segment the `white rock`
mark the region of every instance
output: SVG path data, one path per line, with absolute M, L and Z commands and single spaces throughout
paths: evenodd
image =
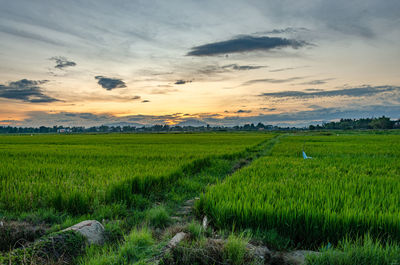
M 103 225 L 99 222 L 95 220 L 86 220 L 72 226 L 63 230 L 64 231 L 69 231 L 71 230 L 76 232 L 80 234 L 86 238 L 89 244 L 96 244 L 100 245 L 104 243 L 104 229 Z
M 207 230 L 208 222 L 207 216 L 204 216 L 202 223 L 202 226 L 204 230 Z

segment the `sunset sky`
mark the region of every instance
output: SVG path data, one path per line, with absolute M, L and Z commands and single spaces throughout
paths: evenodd
M 284 0 L 224 1 L 207 0 L 157 1 L 147 0 L 117 1 L 95 0 L 90 1 L 18 0 L 12 1 L 0 0 L 0 125 L 27 126 L 44 126 L 63 125 L 70 126 L 167 124 L 198 125 L 208 124 L 230 126 L 247 123 L 258 123 L 301 126 L 344 118 L 376 117 L 384 115 L 400 119 L 400 0 L 306 0 L 288 1 Z

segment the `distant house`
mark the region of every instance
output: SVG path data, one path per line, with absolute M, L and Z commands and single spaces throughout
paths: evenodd
M 71 131 L 71 129 L 69 128 L 60 128 L 62 129 L 57 129 L 57 132 L 60 133 L 70 133 Z

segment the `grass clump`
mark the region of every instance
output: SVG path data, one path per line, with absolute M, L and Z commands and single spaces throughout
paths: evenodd
M 165 207 L 163 206 L 157 206 L 157 207 L 150 209 L 147 214 L 147 219 L 151 226 L 155 227 L 156 228 L 164 228 L 170 224 L 171 223 L 171 219 L 169 214 Z
M 196 239 L 187 238 L 165 255 L 160 264 L 165 265 L 190 265 L 195 264 L 199 265 L 218 264 L 232 265 L 255 264 L 261 264 L 259 260 L 250 252 L 248 251 L 247 246 L 250 238 L 243 234 L 237 235 L 231 234 L 227 240 L 219 239 L 212 239 L 201 236 Z M 198 225 L 192 225 L 186 229 L 199 232 Z
M 103 265 L 118 264 L 118 257 L 116 254 L 116 247 L 111 245 L 101 246 L 91 245 L 86 248 L 85 256 L 81 257 L 81 258 L 77 264 L 84 265 Z
M 199 222 L 192 221 L 191 223 L 187 225 L 186 230 L 189 234 L 191 239 L 194 240 L 198 240 L 204 237 L 205 233 L 205 232 L 201 224 L 197 223 Z
M 122 241 L 123 237 L 123 233 L 122 222 L 117 220 L 117 221 L 110 222 L 105 224 L 105 229 L 104 233 L 105 233 L 106 242 L 111 243 L 116 243 Z
M 147 228 L 143 228 L 139 230 L 135 229 L 131 231 L 129 235 L 125 237 L 125 242 L 119 250 L 118 260 L 125 264 L 130 264 L 133 262 L 139 261 L 140 259 L 145 257 L 152 252 L 152 247 L 155 242 L 152 236 L 151 231 Z
M 124 241 L 117 244 L 109 244 L 103 247 L 97 246 L 91 246 L 87 248 L 85 256 L 80 260 L 79 264 L 84 265 L 106 265 L 113 264 L 117 265 L 124 264 L 145 264 L 146 259 L 153 254 L 155 241 L 152 236 L 150 229 L 146 228 L 134 229 L 128 234 L 124 236 Z
M 231 234 L 228 238 L 223 250 L 224 256 L 224 258 L 230 263 L 228 264 L 237 265 L 245 264 L 247 251 L 247 245 L 249 242 L 249 238 L 245 236 L 242 234 L 238 236 Z
M 211 241 L 203 237 L 199 239 L 191 241 L 192 240 L 181 242 L 178 246 L 174 248 L 169 252 L 166 253 L 160 263 L 162 265 L 191 265 L 195 264 L 199 265 L 216 264 L 224 264 L 222 252 L 223 247 L 222 242 Z
M 348 239 L 341 241 L 336 249 L 328 249 L 323 251 L 321 255 L 314 255 L 306 257 L 306 265 L 328 265 L 332 264 L 349 265 L 357 264 L 370 265 L 391 265 L 400 264 L 400 247 L 398 244 L 390 243 L 383 244 L 378 241 L 375 241 L 368 235 L 362 239 L 358 239 L 354 241 Z

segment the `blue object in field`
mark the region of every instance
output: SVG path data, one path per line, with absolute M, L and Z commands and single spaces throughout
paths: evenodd
M 305 152 L 303 151 L 302 150 L 303 158 L 306 159 L 312 159 L 312 157 L 307 156 Z

